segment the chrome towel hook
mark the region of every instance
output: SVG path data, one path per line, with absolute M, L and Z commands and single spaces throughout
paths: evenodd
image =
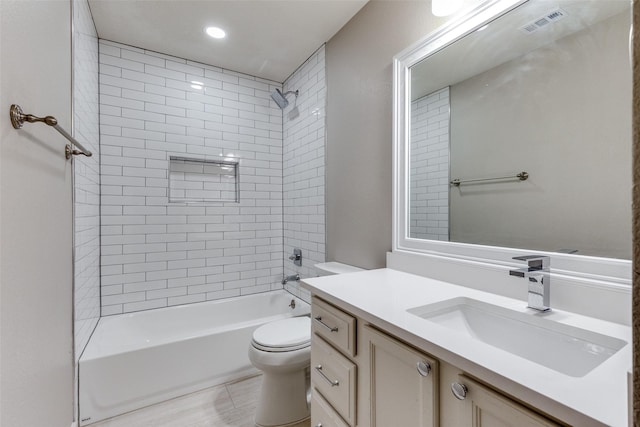
M 87 157 L 91 157 L 92 153 L 89 151 L 66 131 L 58 125 L 58 122 L 56 118 L 52 116 L 38 117 L 31 114 L 24 114 L 20 106 L 16 104 L 12 104 L 10 108 L 10 118 L 12 126 L 16 129 L 22 128 L 25 122 L 33 123 L 40 122 L 47 124 L 55 129 L 75 146 L 79 149 L 74 149 L 71 144 L 66 144 L 65 149 L 65 156 L 67 160 L 73 155 L 79 155 L 81 154 Z

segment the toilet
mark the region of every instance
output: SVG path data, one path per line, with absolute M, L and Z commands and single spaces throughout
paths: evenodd
M 365 271 L 361 268 L 345 264 L 338 262 L 326 262 L 324 263 L 317 264 L 314 266 L 318 276 L 324 276 L 357 272 Z
M 249 351 L 249 358 L 252 364 L 263 373 L 262 386 L 254 423 L 260 427 L 281 427 L 294 425 L 310 417 L 309 397 L 310 379 L 310 341 L 311 327 L 310 316 L 283 319 L 271 322 L 261 326 L 254 331 Z M 317 275 L 322 276 L 348 272 L 361 271 L 361 269 L 336 262 L 316 264 Z
M 263 372 L 262 388 L 255 418 L 255 424 L 262 427 L 273 426 L 285 426 L 294 424 L 308 418 L 310 413 L 307 398 L 307 391 L 309 387 L 310 341 L 310 318 L 305 316 L 289 318 L 268 323 L 258 328 L 254 331 L 249 351 L 249 358 L 254 367 Z

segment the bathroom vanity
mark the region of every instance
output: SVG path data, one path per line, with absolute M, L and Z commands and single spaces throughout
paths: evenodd
M 610 209 L 630 205 L 630 75 L 628 49 L 630 12 L 628 0 L 593 1 L 488 0 L 477 4 L 396 55 L 393 61 L 393 176 L 393 238 L 386 269 L 302 280 L 312 295 L 311 381 L 312 385 L 312 427 L 515 426 L 628 426 L 627 374 L 632 364 L 630 316 L 631 254 L 630 209 Z M 612 126 L 599 137 L 604 122 Z
M 631 329 L 627 326 L 553 309 L 545 313 L 526 308 L 526 302 L 389 269 L 381 269 L 366 272 L 304 280 L 304 286 L 312 292 L 312 344 L 311 367 L 312 397 L 312 426 L 379 426 L 435 426 L 450 427 L 473 426 L 627 426 L 627 371 L 631 365 Z

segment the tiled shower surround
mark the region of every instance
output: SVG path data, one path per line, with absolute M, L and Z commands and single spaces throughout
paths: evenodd
M 284 271 L 286 275 L 298 274 L 302 277 L 311 277 L 316 276 L 314 265 L 325 261 L 325 121 L 326 93 L 325 64 L 325 47 L 321 46 L 284 84 L 284 91 L 300 90 L 300 94 L 297 99 L 293 95 L 289 96 L 290 105 L 284 109 L 283 127 L 284 135 L 283 175 L 284 203 Z M 310 297 L 307 291 L 300 288 L 296 282 L 288 282 L 286 289 L 305 300 L 310 301 Z M 296 266 L 287 258 L 293 254 L 293 248 L 301 248 L 303 257 L 302 266 Z M 299 116 L 289 116 L 294 107 L 298 108 Z
M 73 0 L 73 58 L 74 136 L 92 152 L 92 157 L 79 156 L 74 158 L 74 281 L 74 329 L 75 357 L 77 361 L 100 317 L 100 188 L 99 118 L 98 103 L 98 40 L 87 0 Z
M 279 83 L 107 41 L 100 41 L 100 81 L 102 205 L 102 315 L 107 315 L 235 296 L 282 288 L 283 263 L 283 113 L 270 98 L 271 91 L 282 87 Z M 191 202 L 169 200 L 169 158 L 187 159 L 190 165 L 202 161 L 237 162 L 239 202 L 210 200 Z M 194 179 L 191 194 L 213 194 L 204 178 Z M 188 185 L 186 178 L 178 185 Z M 214 181 L 221 176 L 210 177 Z
M 449 241 L 449 222 L 448 218 L 449 200 L 449 129 L 450 115 L 449 86 L 412 102 L 411 112 L 410 183 L 410 236 L 413 238 Z

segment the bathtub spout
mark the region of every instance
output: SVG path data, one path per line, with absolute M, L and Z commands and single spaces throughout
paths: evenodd
M 297 282 L 298 280 L 299 282 L 300 278 L 299 274 L 294 274 L 296 275 L 284 276 L 282 282 L 280 282 L 284 285 L 288 282 L 293 280 Z

